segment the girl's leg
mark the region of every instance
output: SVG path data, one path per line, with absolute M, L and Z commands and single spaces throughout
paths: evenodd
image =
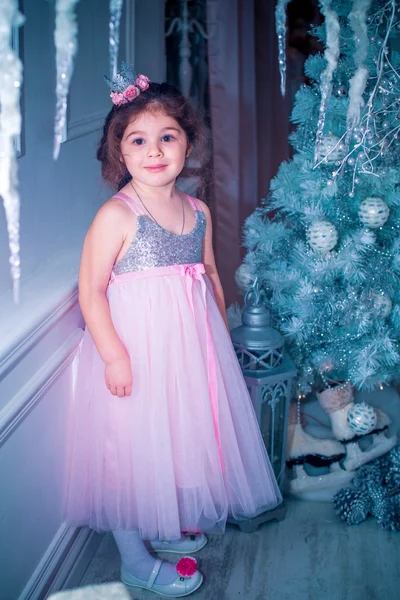
M 169 541 L 153 540 L 147 543 L 151 549 L 157 552 L 168 552 L 178 554 L 192 554 L 202 549 L 207 543 L 208 539 L 203 533 L 187 533 L 182 535 L 181 540 Z
M 140 580 L 147 581 L 153 569 L 156 559 L 151 556 L 147 550 L 143 541 L 140 537 L 138 531 L 133 530 L 129 531 L 113 531 L 113 535 L 117 545 L 121 558 L 122 563 L 125 569 Z M 167 562 L 163 562 L 155 583 L 165 585 L 173 582 L 178 576 L 176 570 L 175 565 Z

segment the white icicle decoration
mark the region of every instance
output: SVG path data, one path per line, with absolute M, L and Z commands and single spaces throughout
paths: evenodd
M 22 82 L 22 63 L 11 47 L 12 28 L 22 26 L 25 17 L 18 11 L 18 0 L 1 0 L 0 5 L 0 146 L 0 195 L 3 200 L 9 240 L 11 274 L 13 285 L 14 302 L 19 303 L 20 263 L 19 226 L 20 206 L 20 200 L 18 190 L 16 149 L 14 143 L 15 137 L 20 135 L 21 131 L 20 96 L 20 89 Z
M 54 138 L 54 148 L 53 157 L 55 161 L 58 158 L 61 144 L 65 138 L 67 103 L 68 90 L 74 66 L 73 60 L 77 50 L 77 33 L 78 29 L 74 10 L 76 5 L 79 0 L 56 0 L 56 18 L 54 35 L 56 50 L 56 66 L 57 72 L 56 95 L 56 108 Z
M 369 74 L 368 70 L 364 63 L 367 57 L 368 51 L 368 45 L 367 14 L 371 4 L 371 0 L 354 0 L 352 10 L 349 15 L 349 21 L 354 33 L 355 46 L 354 59 L 356 70 L 354 76 L 350 79 L 349 90 L 349 106 L 347 116 L 347 129 L 351 130 L 359 123 L 360 117 L 360 110 L 363 103 L 363 95 Z
M 119 35 L 120 24 L 123 2 L 123 0 L 110 0 L 110 11 L 109 34 L 109 49 L 110 71 L 110 76 L 113 80 L 117 74 L 118 55 L 120 34 Z
M 333 74 L 336 68 L 340 52 L 340 24 L 336 12 L 331 9 L 331 0 L 321 0 L 321 11 L 325 18 L 325 23 L 327 34 L 327 41 L 324 56 L 327 61 L 327 65 L 321 76 L 321 100 L 318 124 L 317 129 L 314 158 L 316 164 L 318 160 L 318 148 L 323 135 L 323 131 L 325 122 L 327 105 L 332 91 L 332 80 Z
M 287 31 L 286 22 L 286 9 L 290 0 L 278 0 L 275 11 L 275 23 L 278 40 L 278 58 L 280 74 L 282 96 L 285 96 L 286 86 L 286 29 Z

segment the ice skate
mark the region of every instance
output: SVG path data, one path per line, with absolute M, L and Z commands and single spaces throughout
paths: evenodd
M 303 430 L 301 423 L 295 423 L 288 426 L 288 437 L 287 458 L 286 463 L 289 468 L 295 465 L 300 465 L 306 463 L 310 464 L 316 467 L 329 466 L 333 463 L 339 461 L 345 457 L 346 453 L 344 445 L 333 439 L 318 439 L 311 436 Z
M 349 484 L 352 480 L 354 476 L 354 471 L 349 471 L 342 469 L 339 462 L 333 462 L 329 468 L 329 472 L 320 475 L 316 474 L 310 475 L 305 469 L 305 465 L 296 464 L 293 468 L 293 478 L 289 481 L 288 486 L 289 492 L 296 497 L 303 500 L 330 502 L 338 491 Z
M 318 439 L 313 437 L 305 432 L 300 422 L 293 422 L 295 418 L 295 407 L 292 405 L 289 418 L 287 454 L 286 464 L 291 470 L 292 479 L 288 482 L 289 492 L 302 499 L 309 500 L 315 500 L 330 501 L 336 492 L 351 481 L 353 474 L 341 469 L 339 461 L 346 456 L 345 446 L 336 440 L 332 439 Z M 316 467 L 329 467 L 329 473 L 323 472 L 319 474 L 308 474 L 304 466 L 307 464 Z
M 389 451 L 397 442 L 397 435 L 388 437 L 387 432 L 391 421 L 385 413 L 364 403 L 354 403 L 352 386 L 348 383 L 345 387 L 337 389 L 330 388 L 316 394 L 322 407 L 328 414 L 331 420 L 332 431 L 336 439 L 345 446 L 346 454 L 343 465 L 347 471 L 352 471 Z M 359 442 L 366 439 L 371 434 L 372 442 L 368 447 L 361 447 Z

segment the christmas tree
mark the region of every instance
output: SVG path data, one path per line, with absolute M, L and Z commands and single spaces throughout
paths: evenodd
M 325 52 L 308 58 L 304 68 L 311 84 L 302 86 L 297 94 L 291 118 L 297 129 L 289 138 L 295 152 L 291 160 L 283 163 L 271 184 L 269 195 L 245 222 L 244 241 L 247 253 L 238 275 L 248 281 L 257 277 L 267 292 L 276 327 L 285 337 L 287 347 L 298 368 L 297 396 L 305 396 L 317 384 L 320 389 L 339 382 L 361 389 L 372 390 L 400 379 L 400 151 L 400 55 L 396 50 L 400 13 L 395 1 L 361 0 L 326 0 L 319 3 L 326 22 L 312 32 L 325 44 Z

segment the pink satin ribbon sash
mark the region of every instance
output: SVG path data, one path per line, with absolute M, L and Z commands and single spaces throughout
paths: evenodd
M 179 275 L 184 277 L 188 298 L 193 316 L 195 313 L 193 299 L 193 280 L 199 281 L 201 286 L 202 296 L 204 301 L 205 309 L 207 340 L 207 359 L 208 381 L 209 392 L 214 429 L 222 471 L 224 468 L 220 438 L 219 421 L 218 392 L 215 350 L 208 317 L 207 302 L 207 287 L 204 279 L 205 269 L 203 263 L 195 263 L 193 264 L 175 265 L 163 267 L 157 267 L 116 275 L 112 271 L 110 279 L 110 284 L 127 282 L 139 279 L 162 276 Z

